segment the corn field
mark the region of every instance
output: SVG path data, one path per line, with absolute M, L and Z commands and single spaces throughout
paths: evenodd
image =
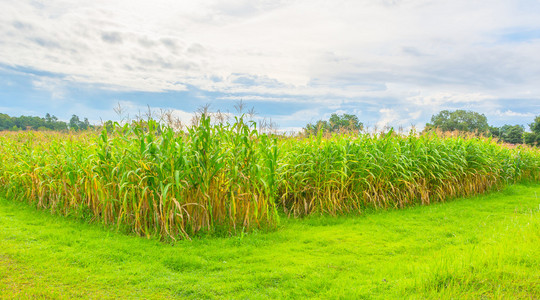
M 258 133 L 256 124 L 238 116 L 233 123 L 212 124 L 210 118 L 203 115 L 197 124 L 179 133 L 153 120 L 103 128 L 100 133 L 86 132 L 81 134 L 48 132 L 0 133 L 0 190 L 5 197 L 24 201 L 63 215 L 73 215 L 125 228 L 141 236 L 157 236 L 163 239 L 189 238 L 199 232 L 219 232 L 234 233 L 255 228 L 271 228 L 279 224 L 279 215 L 303 216 L 315 213 L 335 215 L 347 213 L 360 213 L 367 208 L 400 208 L 416 204 L 428 204 L 496 189 L 506 184 L 524 180 L 540 180 L 540 150 L 526 147 L 509 148 L 484 138 L 442 137 L 435 135 L 401 135 L 391 132 L 376 134 L 343 134 L 331 136 L 288 137 Z
M 278 190 L 281 207 L 288 213 L 297 216 L 319 213 L 334 215 L 353 212 L 360 212 L 366 208 L 400 208 L 417 203 L 425 205 L 461 196 L 467 196 L 480 193 L 522 180 L 540 180 L 540 152 L 536 149 L 526 147 L 510 149 L 487 139 L 471 137 L 453 137 L 441 138 L 434 134 L 404 136 L 396 134 L 392 131 L 373 135 L 367 134 L 343 134 L 324 138 L 320 135 L 307 138 L 284 140 L 280 146 L 283 150 L 278 163 L 281 167 L 279 172 L 280 182 Z

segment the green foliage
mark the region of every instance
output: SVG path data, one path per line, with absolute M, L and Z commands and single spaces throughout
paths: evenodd
M 282 205 L 288 214 L 305 215 L 313 213 L 338 215 L 343 213 L 360 212 L 367 208 L 386 208 L 403 207 L 418 203 L 426 204 L 443 201 L 459 196 L 473 195 L 495 189 L 505 184 L 525 179 L 540 180 L 540 152 L 527 148 L 509 149 L 484 138 L 464 138 L 460 137 L 440 138 L 435 135 L 409 136 L 401 136 L 391 132 L 377 135 L 342 135 L 325 138 L 314 136 L 303 139 L 288 139 L 282 141 L 280 162 L 282 166 L 280 192 Z
M 531 131 L 537 134 L 540 134 L 540 115 L 538 116 L 536 116 L 533 123 L 529 124 L 530 128 Z
M 515 144 L 523 144 L 524 127 L 521 125 L 505 125 L 501 127 L 490 127 L 489 131 L 492 136 L 497 138 L 506 143 Z
M 87 118 L 84 119 L 84 121 L 80 121 L 79 117 L 76 115 L 72 115 L 72 117 L 70 120 L 69 125 L 69 129 L 77 131 L 86 130 L 90 128 L 93 128 L 93 126 L 91 126 Z
M 33 209 L 21 203 L 0 197 L 0 298 L 5 299 L 540 299 L 540 248 L 538 244 L 540 230 L 539 185 L 518 185 L 509 187 L 501 192 L 429 206 L 421 206 L 399 211 L 368 212 L 361 216 L 315 216 L 302 219 L 284 219 L 279 230 L 272 232 L 252 232 L 228 238 L 203 237 L 188 241 L 178 241 L 173 245 L 122 234 L 103 227 Z
M 6 114 L 0 114 L 0 131 L 11 130 L 11 131 L 24 130 L 34 130 L 36 131 L 43 130 L 64 131 L 68 129 L 67 123 L 58 120 L 57 116 L 51 116 L 48 112 L 44 119 L 36 116 L 28 116 L 12 117 Z M 91 126 L 87 123 L 87 129 Z
M 432 115 L 431 122 L 426 124 L 426 129 L 428 130 L 437 128 L 443 131 L 451 131 L 472 132 L 480 134 L 489 132 L 489 127 L 486 116 L 472 111 L 459 110 L 453 111 L 444 110 L 433 116 Z
M 524 142 L 529 145 L 533 145 L 538 146 L 540 145 L 540 115 L 535 118 L 533 123 L 529 124 L 529 125 L 531 132 L 529 133 L 525 133 L 524 136 Z
M 177 133 L 153 120 L 123 125 L 107 124 L 98 137 L 90 131 L 82 134 L 36 133 L 3 136 L 0 148 L 5 164 L 0 165 L 0 187 L 8 192 L 13 197 L 37 202 L 38 207 L 48 208 L 66 215 L 89 211 L 93 217 L 104 223 L 130 227 L 133 232 L 145 236 L 157 235 L 166 238 L 188 237 L 200 231 L 232 233 L 246 229 L 274 226 L 277 221 L 275 199 L 277 147 L 275 139 L 258 133 L 254 123 L 246 123 L 242 117 L 232 124 L 211 125 L 210 118 L 202 115 L 198 126 L 192 127 L 185 133 Z
M 153 120 L 105 126 L 99 135 L 93 132 L 51 132 L 1 133 L 0 138 L 0 151 L 4 163 L 0 165 L 0 189 L 7 191 L 10 197 L 25 200 L 65 215 L 86 215 L 105 223 L 125 227 L 142 236 L 159 236 L 165 239 L 187 238 L 201 232 L 234 234 L 256 228 L 273 227 L 278 224 L 278 208 L 291 215 L 363 213 L 366 209 L 394 208 L 445 201 L 452 198 L 486 192 L 517 181 L 540 179 L 540 151 L 525 146 L 514 148 L 498 144 L 488 139 L 455 137 L 446 139 L 433 134 L 402 136 L 391 132 L 374 135 L 354 133 L 281 138 L 259 133 L 255 123 L 237 117 L 234 123 L 212 125 L 210 118 L 203 114 L 197 125 L 189 128 L 187 132 L 177 132 Z
M 363 124 L 361 123 L 356 115 L 346 114 L 340 115 L 333 113 L 328 121 L 322 120 L 317 121 L 315 124 L 307 124 L 304 131 L 308 134 L 316 135 L 320 131 L 327 133 L 335 133 L 343 131 L 359 131 L 363 129 Z
M 14 121 L 13 120 L 10 116 L 6 114 L 0 113 L 0 131 L 3 130 L 9 130 L 16 126 Z
M 65 122 L 59 121 L 57 117 L 53 115 L 52 117 L 49 113 L 47 113 L 45 119 L 45 123 L 46 123 L 45 127 L 51 129 L 49 130 L 58 131 L 64 131 L 68 129 L 67 125 Z

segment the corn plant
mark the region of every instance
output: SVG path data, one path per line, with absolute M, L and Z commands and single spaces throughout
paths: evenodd
M 6 134 L 2 138 L 2 152 L 5 160 L 0 169 L 0 184 L 9 196 L 35 202 L 38 207 L 48 208 L 66 215 L 73 214 L 86 215 L 108 224 L 125 225 L 137 234 L 148 236 L 155 235 L 172 238 L 181 237 L 186 238 L 199 231 L 225 231 L 232 232 L 275 225 L 277 221 L 277 211 L 275 205 L 277 150 L 274 139 L 258 133 L 254 123 L 246 123 L 242 117 L 237 118 L 234 124 L 211 125 L 210 118 L 203 115 L 198 125 L 179 133 L 152 120 L 105 128 L 100 134 L 66 135 L 55 133 Z
M 442 138 L 434 134 L 418 136 L 413 134 L 405 136 L 391 132 L 373 135 L 367 134 L 355 134 L 335 135 L 324 139 L 321 135 L 298 139 L 286 139 L 281 142 L 282 154 L 279 160 L 281 181 L 279 187 L 280 203 L 286 212 L 293 215 L 306 215 L 314 212 L 333 215 L 352 212 L 360 212 L 367 207 L 382 208 L 399 208 L 417 203 L 424 204 L 442 201 L 459 196 L 466 196 L 483 192 L 498 188 L 505 184 L 525 179 L 537 181 L 540 177 L 540 153 L 533 148 L 521 147 L 509 149 L 497 144 L 490 140 L 474 137 L 466 138 L 462 137 Z
M 0 189 L 8 198 L 19 199 L 64 215 L 75 215 L 128 229 L 141 236 L 158 236 L 164 239 L 188 238 L 199 232 L 225 232 L 231 234 L 253 228 L 274 227 L 278 222 L 278 208 L 291 216 L 302 216 L 314 213 L 336 215 L 346 213 L 360 213 L 367 208 L 400 208 L 410 205 L 445 201 L 455 197 L 472 195 L 496 189 L 506 184 L 524 180 L 540 180 L 540 151 L 524 146 L 509 148 L 488 139 L 470 136 L 402 135 L 392 132 L 373 134 L 344 133 L 330 136 L 282 137 L 258 133 L 256 124 L 238 116 L 232 123 L 213 124 L 208 116 L 202 113 L 197 124 L 180 133 L 151 119 L 122 125 L 110 122 L 101 132 L 68 133 L 40 132 L 0 132 Z

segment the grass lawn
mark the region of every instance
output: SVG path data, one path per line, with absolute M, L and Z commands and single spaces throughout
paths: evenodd
M 540 299 L 540 185 L 516 185 L 490 195 L 456 200 L 448 203 L 402 210 L 365 213 L 361 216 L 329 217 L 312 217 L 299 220 L 282 218 L 280 228 L 273 232 L 258 232 L 227 238 L 203 237 L 188 241 L 180 241 L 173 245 L 123 234 L 99 225 L 53 215 L 46 211 L 38 211 L 24 204 L 0 199 L 0 298 L 79 298 L 102 299 L 225 298 L 273 299 L 278 298 L 352 298 L 356 299 L 421 298 L 515 298 Z

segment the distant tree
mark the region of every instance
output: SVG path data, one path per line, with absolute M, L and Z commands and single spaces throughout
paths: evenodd
M 534 122 L 530 124 L 529 125 L 531 132 L 525 132 L 523 136 L 524 142 L 529 145 L 534 145 L 539 146 L 540 144 L 540 115 L 535 117 Z
M 64 131 L 68 130 L 68 126 L 67 123 L 60 121 L 58 121 L 56 117 L 53 116 L 52 130 L 59 131 Z
M 539 134 L 540 134 L 540 115 L 535 117 L 534 122 L 529 124 L 530 128 L 531 131 L 536 133 Z
M 44 118 L 39 117 L 35 116 L 28 116 L 12 117 L 6 114 L 0 113 L 0 131 L 3 130 L 47 130 L 64 131 L 68 129 L 67 123 L 57 120 L 59 119 L 55 116 L 47 113 Z M 86 119 L 85 123 L 87 127 L 91 127 Z
M 500 130 L 501 134 L 501 140 L 507 143 L 516 144 L 521 144 L 523 143 L 523 139 L 524 127 L 521 125 L 513 125 L 515 126 L 507 125 L 503 125 Z
M 432 115 L 431 122 L 426 124 L 426 130 L 437 128 L 443 131 L 452 131 L 475 132 L 479 134 L 488 132 L 490 128 L 485 115 L 471 111 L 459 110 L 453 111 L 443 110 L 436 115 Z
M 84 119 L 84 121 L 81 121 L 79 117 L 76 115 L 72 115 L 72 116 L 69 123 L 69 129 L 72 130 L 78 131 L 83 130 L 94 128 L 94 126 L 92 126 L 87 118 Z
M 10 116 L 6 114 L 0 113 L 0 130 L 10 130 L 15 124 L 13 120 Z
M 114 122 L 110 120 L 106 121 L 103 125 L 103 126 L 108 133 L 110 133 L 114 131 Z
M 491 137 L 499 138 L 500 140 L 501 136 L 501 127 L 491 126 L 489 126 L 488 132 Z
M 356 115 L 348 114 L 338 115 L 334 113 L 330 116 L 329 123 L 330 127 L 332 131 L 338 131 L 343 128 L 345 129 L 352 130 L 360 130 L 363 128 L 363 124 L 361 123 Z
M 307 124 L 303 131 L 309 134 L 317 134 L 320 130 L 324 132 L 339 132 L 343 130 L 350 131 L 358 131 L 363 129 L 363 123 L 361 123 L 356 115 L 348 114 L 344 114 L 340 115 L 333 113 L 330 117 L 328 121 L 324 120 L 320 120 L 313 124 Z
M 91 126 L 89 121 L 88 118 L 85 118 L 83 123 L 82 124 L 82 129 L 85 130 L 89 129 L 90 127 Z
M 73 114 L 71 118 L 69 124 L 69 129 L 77 131 L 81 129 L 81 125 L 82 123 L 77 115 Z
M 38 130 L 39 127 L 45 126 L 45 119 L 35 116 L 21 116 L 17 118 L 14 118 L 14 121 L 15 125 L 23 130 Z

